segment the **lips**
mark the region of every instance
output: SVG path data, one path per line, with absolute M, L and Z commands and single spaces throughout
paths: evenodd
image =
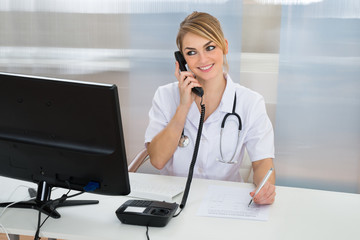
M 207 72 L 211 70 L 214 65 L 215 64 L 211 64 L 201 67 L 197 67 L 202 71 Z

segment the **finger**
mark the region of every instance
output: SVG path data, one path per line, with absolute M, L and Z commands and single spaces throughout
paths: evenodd
M 180 92 L 186 94 L 186 95 L 190 95 L 191 94 L 191 90 L 194 84 L 192 84 L 193 79 L 190 78 L 192 77 L 189 77 L 184 74 L 182 74 L 181 79 L 183 80 L 179 80 L 178 86 L 179 85 Z
M 271 204 L 274 200 L 276 194 L 275 191 L 275 187 L 273 184 L 269 184 L 269 185 L 263 187 L 255 197 L 254 200 L 257 204 Z
M 182 79 L 182 84 L 185 86 L 190 86 L 188 85 L 197 86 L 201 86 L 199 82 L 195 79 L 191 73 L 190 74 L 190 75 L 186 73 L 185 72 L 183 76 L 182 74 L 183 81 Z
M 195 79 L 189 79 L 189 81 L 188 85 L 192 87 L 202 87 L 202 85 Z
M 265 189 L 269 186 L 267 184 L 269 183 L 265 183 L 264 185 L 259 191 L 256 195 L 257 198 L 261 198 L 264 190 Z M 258 187 L 249 194 L 253 196 L 254 196 L 256 192 L 258 189 Z
M 259 204 L 272 204 L 275 200 L 276 193 L 274 191 L 273 193 L 265 198 L 262 199 L 257 201 L 256 203 Z
M 271 185 L 270 183 L 266 183 L 263 187 L 260 192 L 261 192 L 261 195 L 259 195 L 263 198 L 266 198 L 271 192 L 273 189 L 272 190 Z
M 175 62 L 175 70 L 174 74 L 177 79 L 180 79 L 178 78 L 180 75 L 179 63 L 176 61 Z
M 195 78 L 196 78 L 194 74 L 188 71 L 180 71 L 180 66 L 178 62 L 176 60 L 175 63 L 175 70 L 174 74 L 175 76 L 178 80 L 180 83 L 181 79 L 187 78 L 185 77 L 181 77 L 185 75 L 186 76 L 191 76 Z
M 264 196 L 265 192 L 266 192 L 268 187 L 267 182 L 259 191 L 254 197 L 254 201 L 258 201 L 262 199 Z
M 180 66 L 178 62 L 176 60 L 175 65 L 175 71 L 174 73 L 175 77 L 179 80 L 177 81 L 181 81 L 182 78 L 183 80 L 187 78 L 185 77 L 183 76 L 188 76 L 186 77 L 190 76 L 194 77 L 194 76 L 191 72 L 187 71 L 180 71 L 179 65 Z
M 195 87 L 202 87 L 199 83 L 195 82 L 190 82 L 188 86 L 189 86 L 190 89 L 193 89 Z

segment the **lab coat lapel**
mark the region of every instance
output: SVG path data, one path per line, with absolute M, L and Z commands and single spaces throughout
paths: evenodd
M 225 90 L 220 104 L 220 108 L 219 109 L 224 112 L 232 112 L 233 102 L 235 91 L 234 84 L 229 75 L 225 75 L 225 77 L 227 81 Z M 189 110 L 189 112 L 187 116 L 188 121 L 197 129 L 198 129 L 200 118 L 200 112 L 195 102 L 193 102 Z M 205 126 L 202 131 L 202 135 L 206 138 L 210 137 L 208 132 L 207 132 Z M 210 117 L 206 120 L 212 121 L 217 119 L 210 119 L 215 117 L 216 118 L 220 116 L 208 116 Z
M 195 102 L 196 101 L 194 101 L 191 106 L 189 110 L 189 112 L 187 116 L 188 121 L 197 129 L 198 129 L 200 120 L 200 112 Z M 208 136 L 207 132 L 204 127 L 202 130 L 202 136 L 206 138 L 208 138 Z M 206 108 L 206 106 L 204 107 Z M 206 111 L 206 109 L 204 110 Z
M 235 87 L 233 82 L 229 75 L 226 75 L 225 77 L 227 81 L 225 90 L 222 97 L 221 103 L 221 111 L 228 113 L 231 113 L 232 111 L 234 98 L 235 92 Z

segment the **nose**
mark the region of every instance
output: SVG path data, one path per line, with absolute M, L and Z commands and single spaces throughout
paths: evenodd
M 199 59 L 198 59 L 200 64 L 204 64 L 208 62 L 206 62 L 207 60 L 207 58 L 206 53 L 202 52 L 200 52 L 199 55 Z

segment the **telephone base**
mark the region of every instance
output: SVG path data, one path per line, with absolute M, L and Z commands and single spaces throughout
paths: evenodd
M 116 215 L 121 222 L 125 224 L 138 225 L 145 226 L 162 227 L 166 226 L 175 213 L 179 205 L 176 203 L 172 203 L 156 201 L 140 200 L 129 200 L 122 204 L 116 211 Z

